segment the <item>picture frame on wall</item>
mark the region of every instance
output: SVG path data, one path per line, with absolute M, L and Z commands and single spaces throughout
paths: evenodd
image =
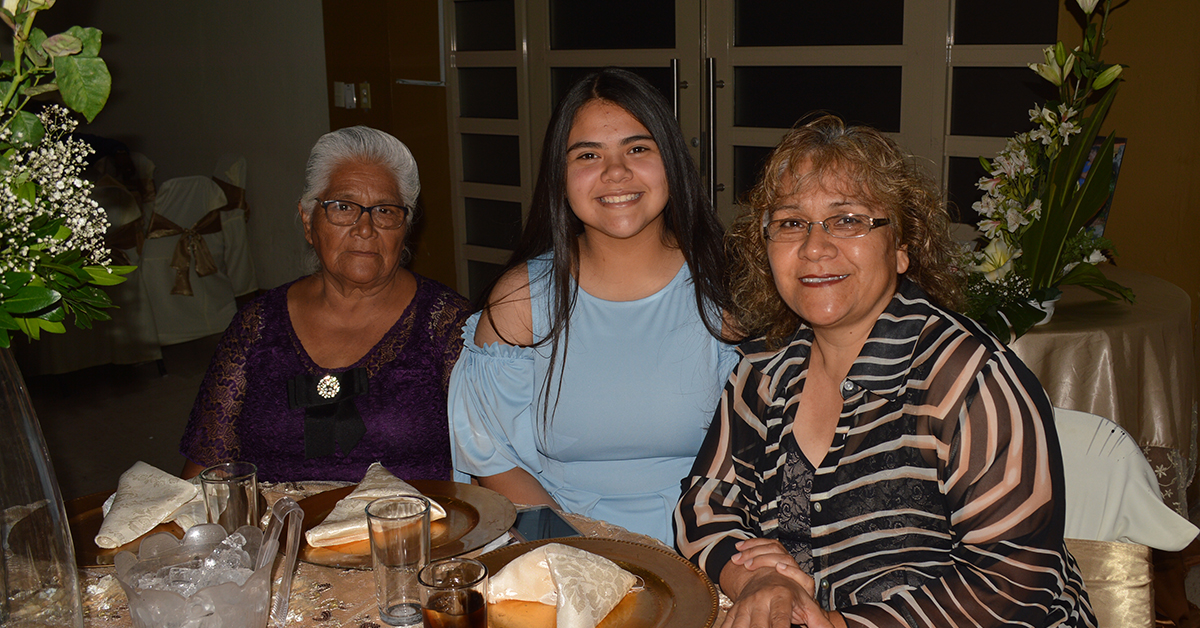
M 1113 169 L 1107 198 L 1096 215 L 1091 218 L 1086 225 L 1091 228 L 1097 237 L 1103 236 L 1115 192 L 1116 187 L 1126 145 L 1126 138 L 1119 137 L 1114 140 L 1113 155 Z M 1102 144 L 1106 138 L 1100 137 L 1095 140 L 1081 173 L 1079 183 L 1082 184 Z

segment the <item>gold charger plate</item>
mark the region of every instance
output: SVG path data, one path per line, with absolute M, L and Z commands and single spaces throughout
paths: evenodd
M 74 545 L 77 564 L 81 567 L 99 567 L 112 565 L 116 554 L 122 551 L 129 551 L 136 554 L 143 539 L 152 534 L 160 532 L 168 532 L 181 539 L 184 531 L 178 524 L 171 522 L 158 525 L 145 534 L 122 546 L 112 549 L 100 548 L 95 542 L 95 538 L 103 522 L 102 506 L 112 492 L 99 492 L 69 500 L 64 504 Z
M 408 483 L 444 508 L 448 516 L 431 523 L 431 560 L 451 557 L 480 548 L 507 531 L 515 523 L 516 511 L 512 503 L 502 495 L 484 487 L 448 481 L 428 480 L 413 480 Z M 368 569 L 372 567 L 369 540 L 324 547 L 313 547 L 302 537 L 299 558 L 305 562 L 339 568 Z M 298 505 L 305 511 L 302 530 L 306 531 L 321 523 L 339 501 L 355 489 L 353 485 L 324 492 L 301 500 Z
M 138 552 L 142 540 L 153 534 L 167 531 L 179 539 L 183 538 L 184 531 L 181 526 L 174 522 L 161 523 L 131 542 L 114 549 L 100 548 L 95 542 L 95 537 L 98 533 L 104 518 L 102 505 L 113 492 L 99 492 L 66 501 L 65 508 L 75 550 L 77 564 L 81 567 L 100 567 L 112 565 L 116 554 L 122 551 Z M 267 504 L 261 493 L 259 499 L 259 512 L 266 512 Z
M 493 575 L 518 556 L 547 543 L 555 542 L 579 548 L 607 558 L 646 582 L 643 590 L 629 593 L 604 619 L 597 628 L 712 628 L 718 615 L 719 601 L 717 591 L 709 579 L 695 566 L 680 556 L 667 550 L 628 541 L 594 538 L 573 537 L 536 541 L 502 547 L 479 557 Z M 489 605 L 489 628 L 553 628 L 556 624 L 555 607 L 533 602 L 506 601 Z

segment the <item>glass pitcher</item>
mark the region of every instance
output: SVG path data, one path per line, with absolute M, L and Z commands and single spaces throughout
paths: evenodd
M 256 527 L 244 526 L 229 536 L 219 524 L 199 524 L 189 529 L 181 541 L 166 531 L 143 539 L 137 557 L 128 551 L 119 553 L 114 560 L 117 579 L 127 596 L 134 628 L 263 628 L 273 615 L 277 627 L 286 623 L 293 572 L 298 552 L 303 511 L 294 500 L 285 497 L 276 502 L 265 534 Z M 247 553 L 250 575 L 239 585 L 236 580 L 215 584 L 205 584 L 223 558 L 214 558 L 213 550 L 239 533 L 246 540 L 239 550 Z M 286 520 L 288 535 L 280 587 L 272 605 L 270 591 L 274 564 L 280 545 L 279 536 Z M 175 581 L 179 586 L 195 589 L 186 596 L 173 589 L 138 588 L 156 578 Z

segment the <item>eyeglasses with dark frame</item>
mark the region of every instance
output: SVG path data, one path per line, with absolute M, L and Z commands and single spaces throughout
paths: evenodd
M 876 228 L 891 224 L 888 218 L 874 218 L 869 216 L 856 214 L 841 214 L 830 217 L 822 221 L 808 221 L 797 218 L 770 219 L 771 212 L 764 212 L 762 225 L 764 237 L 772 242 L 790 242 L 805 241 L 811 233 L 813 226 L 819 224 L 832 237 L 845 239 L 863 237 Z
M 381 204 L 368 207 L 351 201 L 341 200 L 322 200 L 318 198 L 317 203 L 325 210 L 326 216 L 330 223 L 337 226 L 352 226 L 356 224 L 363 214 L 370 214 L 374 226 L 381 229 L 397 229 L 405 224 L 410 211 L 407 206 L 394 204 Z

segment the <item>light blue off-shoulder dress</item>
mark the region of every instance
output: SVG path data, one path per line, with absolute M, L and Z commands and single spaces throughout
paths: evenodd
M 605 301 L 580 290 L 571 319 L 567 358 L 556 360 L 556 374 L 549 384 L 552 421 L 544 431 L 541 389 L 546 383 L 550 345 L 532 348 L 495 344 L 479 347 L 473 341 L 480 315 L 476 313 L 464 324 L 464 351 L 450 377 L 449 412 L 452 455 L 456 481 L 467 481 L 469 476 L 491 476 L 519 466 L 534 476 L 565 510 L 613 523 L 674 545 L 671 516 L 680 495 L 680 481 L 688 474 L 714 412 L 722 388 L 738 359 L 732 347 L 714 338 L 701 323 L 689 270 L 686 263 L 667 286 L 647 298 L 626 302 Z M 535 339 L 545 338 L 549 327 L 549 258 L 544 256 L 529 261 Z

